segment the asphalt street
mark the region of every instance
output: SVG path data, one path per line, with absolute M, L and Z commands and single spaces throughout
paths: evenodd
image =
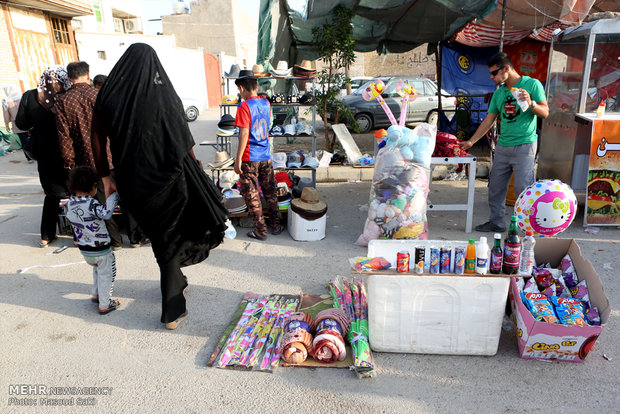
M 575 239 L 600 276 L 613 310 L 606 327 L 584 363 L 548 362 L 520 359 L 514 330 L 502 330 L 497 355 L 487 357 L 384 353 L 374 353 L 377 376 L 372 379 L 359 379 L 348 369 L 281 368 L 273 374 L 209 368 L 205 364 L 245 292 L 267 293 L 326 293 L 326 283 L 336 275 L 349 276 L 348 258 L 365 255 L 367 250 L 354 244 L 364 225 L 370 182 L 318 183 L 319 196 L 328 203 L 327 236 L 320 242 L 295 242 L 286 232 L 262 242 L 249 239 L 241 228 L 236 239 L 223 242 L 206 261 L 183 270 L 189 279 L 187 320 L 175 331 L 167 331 L 159 321 L 161 301 L 158 269 L 150 247 L 131 248 L 126 239 L 124 248 L 116 252 L 118 273 L 113 294 L 122 301 L 121 309 L 101 317 L 89 299 L 92 272 L 68 236 L 62 236 L 48 248 L 39 248 L 39 223 L 43 196 L 36 169 L 19 151 L 0 157 L 0 352 L 0 411 L 8 413 L 68 412 L 127 413 L 283 412 L 434 413 L 612 413 L 620 411 L 620 335 L 619 331 L 620 313 L 620 231 L 616 228 L 602 228 L 597 232 L 585 232 L 581 209 L 571 227 L 558 237 Z M 463 240 L 484 235 L 480 233 L 465 234 L 465 212 L 428 212 L 431 240 Z M 465 195 L 466 181 L 435 181 L 430 195 L 435 203 L 450 202 Z M 211 137 L 220 114 L 212 109 L 190 125 L 197 141 Z M 474 225 L 487 220 L 486 180 L 477 179 Z M 49 395 L 53 387 L 97 387 L 99 394 L 92 396 Z M 196 147 L 196 155 L 206 163 L 214 157 L 212 147 Z M 56 255 L 54 248 L 70 246 Z

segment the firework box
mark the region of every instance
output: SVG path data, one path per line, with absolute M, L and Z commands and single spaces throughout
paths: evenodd
M 601 318 L 601 326 L 570 326 L 536 321 L 522 301 L 514 278 L 511 278 L 509 296 L 512 309 L 512 317 L 515 324 L 519 353 L 522 358 L 579 362 L 584 360 L 603 330 L 611 311 L 609 302 L 604 292 L 602 283 L 591 262 L 584 258 L 579 247 L 575 241 L 571 239 L 538 238 L 535 247 L 535 259 L 537 264 L 548 263 L 554 267 L 558 267 L 563 257 L 568 253 L 572 261 L 579 280 L 586 280 L 590 299 L 592 305 L 598 307 Z

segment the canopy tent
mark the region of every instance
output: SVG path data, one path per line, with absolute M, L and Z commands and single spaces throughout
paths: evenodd
M 283 60 L 295 63 L 303 59 L 313 60 L 319 57 L 313 48 L 312 30 L 330 21 L 333 10 L 338 6 L 344 6 L 353 10 L 352 25 L 356 51 L 360 52 L 399 53 L 407 51 L 425 43 L 432 43 L 449 38 L 458 30 L 472 20 L 483 17 L 497 7 L 497 0 L 469 0 L 465 2 L 458 0 L 343 0 L 325 1 L 303 0 L 261 0 L 257 61 L 261 63 Z

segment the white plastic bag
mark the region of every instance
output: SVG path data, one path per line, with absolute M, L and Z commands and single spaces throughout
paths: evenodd
M 236 230 L 233 225 L 229 218 L 225 223 L 227 227 L 225 231 L 225 237 L 229 239 L 235 239 L 237 234 Z

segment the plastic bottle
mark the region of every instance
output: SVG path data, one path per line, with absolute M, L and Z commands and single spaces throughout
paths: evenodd
M 490 274 L 500 274 L 502 269 L 502 260 L 503 258 L 501 244 L 501 233 L 494 233 L 494 245 L 491 250 L 490 267 Z
M 475 239 L 469 239 L 469 241 L 466 249 L 465 258 L 465 268 L 464 272 L 470 274 L 475 273 L 476 253 L 475 243 Z
M 520 260 L 519 265 L 519 275 L 525 275 L 530 276 L 532 273 L 532 269 L 535 263 L 534 248 L 536 241 L 533 235 L 533 231 L 527 231 L 525 236 L 522 241 L 522 248 Z
M 487 242 L 487 237 L 482 236 L 476 248 L 476 259 L 475 272 L 478 274 L 485 274 L 488 272 L 489 258 L 489 248 Z
M 503 263 L 502 268 L 502 273 L 507 274 L 515 274 L 518 272 L 521 246 L 521 241 L 518 233 L 517 216 L 511 216 L 511 221 L 507 235 L 504 241 Z
M 603 117 L 605 113 L 606 106 L 605 101 L 602 101 L 596 110 L 596 117 L 599 118 Z

